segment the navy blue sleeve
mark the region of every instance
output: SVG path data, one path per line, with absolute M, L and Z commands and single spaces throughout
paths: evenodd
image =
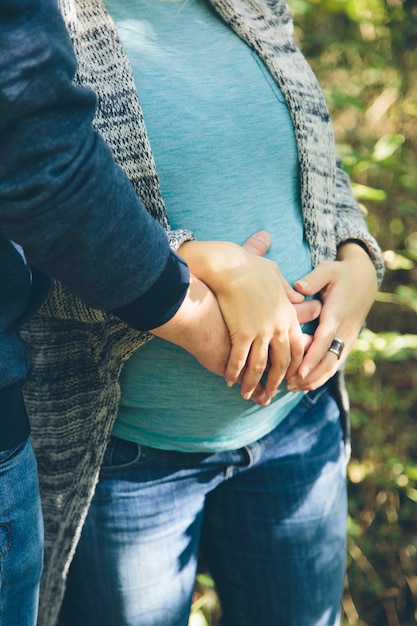
M 189 282 L 189 270 L 184 260 L 172 252 L 165 267 L 163 272 L 151 288 L 142 296 L 125 306 L 111 311 L 127 323 L 139 330 L 149 330 L 158 327 L 171 319 L 178 309 L 188 288 Z M 171 292 L 170 306 L 168 306 L 164 299 L 164 293 Z
M 6 237 L 22 244 L 30 264 L 66 284 L 70 290 L 92 307 L 116 311 L 137 328 L 155 327 L 179 308 L 188 288 L 188 271 L 182 260 L 170 250 L 165 232 L 141 205 L 127 177 L 115 163 L 110 150 L 92 125 L 95 109 L 95 94 L 73 84 L 76 65 L 71 43 L 55 0 L 0 0 L 0 230 Z

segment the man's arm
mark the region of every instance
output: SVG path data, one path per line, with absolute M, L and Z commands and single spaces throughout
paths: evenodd
M 127 177 L 115 163 L 110 150 L 92 125 L 95 109 L 95 96 L 91 91 L 72 84 L 76 65 L 71 43 L 56 3 L 52 0 L 0 0 L 0 229 L 5 236 L 21 244 L 31 265 L 64 283 L 77 295 L 92 306 L 109 310 L 116 309 L 117 314 L 140 330 L 162 325 L 177 311 L 187 293 L 189 278 L 187 265 L 169 248 L 166 234 L 141 205 Z

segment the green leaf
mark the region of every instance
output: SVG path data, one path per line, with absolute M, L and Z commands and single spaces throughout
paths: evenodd
M 375 145 L 373 150 L 372 157 L 376 162 L 380 162 L 386 160 L 392 156 L 402 145 L 405 141 L 405 137 L 401 134 L 394 133 L 385 135 L 378 140 Z
M 368 186 L 356 183 L 353 183 L 352 187 L 355 198 L 359 200 L 365 200 L 377 202 L 380 202 L 386 199 L 386 192 L 380 189 L 376 189 Z

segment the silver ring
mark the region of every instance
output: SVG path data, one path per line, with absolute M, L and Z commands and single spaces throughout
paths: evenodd
M 337 359 L 340 359 L 343 349 L 345 344 L 344 344 L 343 340 L 340 339 L 336 337 L 332 340 L 330 347 L 328 349 L 329 352 L 331 352 L 337 356 Z

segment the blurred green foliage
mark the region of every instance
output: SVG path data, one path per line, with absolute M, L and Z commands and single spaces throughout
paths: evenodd
M 349 467 L 349 531 L 347 573 L 343 607 L 343 626 L 410 626 L 417 623 L 417 236 L 417 0 L 290 0 L 297 41 L 311 64 L 323 88 L 334 123 L 338 150 L 353 181 L 353 191 L 366 212 L 369 228 L 381 244 L 387 268 L 385 279 L 367 324 L 347 362 L 347 380 L 351 399 L 352 457 Z M 191 625 L 215 626 L 218 612 L 211 579 L 199 579 Z
M 387 271 L 383 286 L 363 332 L 347 363 L 347 377 L 352 407 L 352 458 L 349 468 L 349 537 L 348 564 L 344 604 L 344 624 L 359 626 L 410 626 L 417 623 L 417 432 L 415 426 L 417 414 L 417 158 L 417 6 L 414 2 L 397 0 L 330 0 L 318 1 L 296 0 L 292 3 L 298 40 L 322 84 L 334 122 L 338 148 L 353 182 L 353 189 L 358 201 L 366 206 L 369 227 L 383 247 Z
M 352 457 L 349 467 L 349 523 L 348 564 L 344 602 L 344 624 L 355 626 L 410 626 L 417 623 L 417 363 L 417 11 L 416 0 L 291 0 L 298 41 L 322 84 L 334 123 L 338 150 L 352 179 L 354 193 L 366 212 L 369 226 L 383 248 L 387 270 L 384 282 L 368 322 L 347 362 L 347 377 L 352 409 Z

